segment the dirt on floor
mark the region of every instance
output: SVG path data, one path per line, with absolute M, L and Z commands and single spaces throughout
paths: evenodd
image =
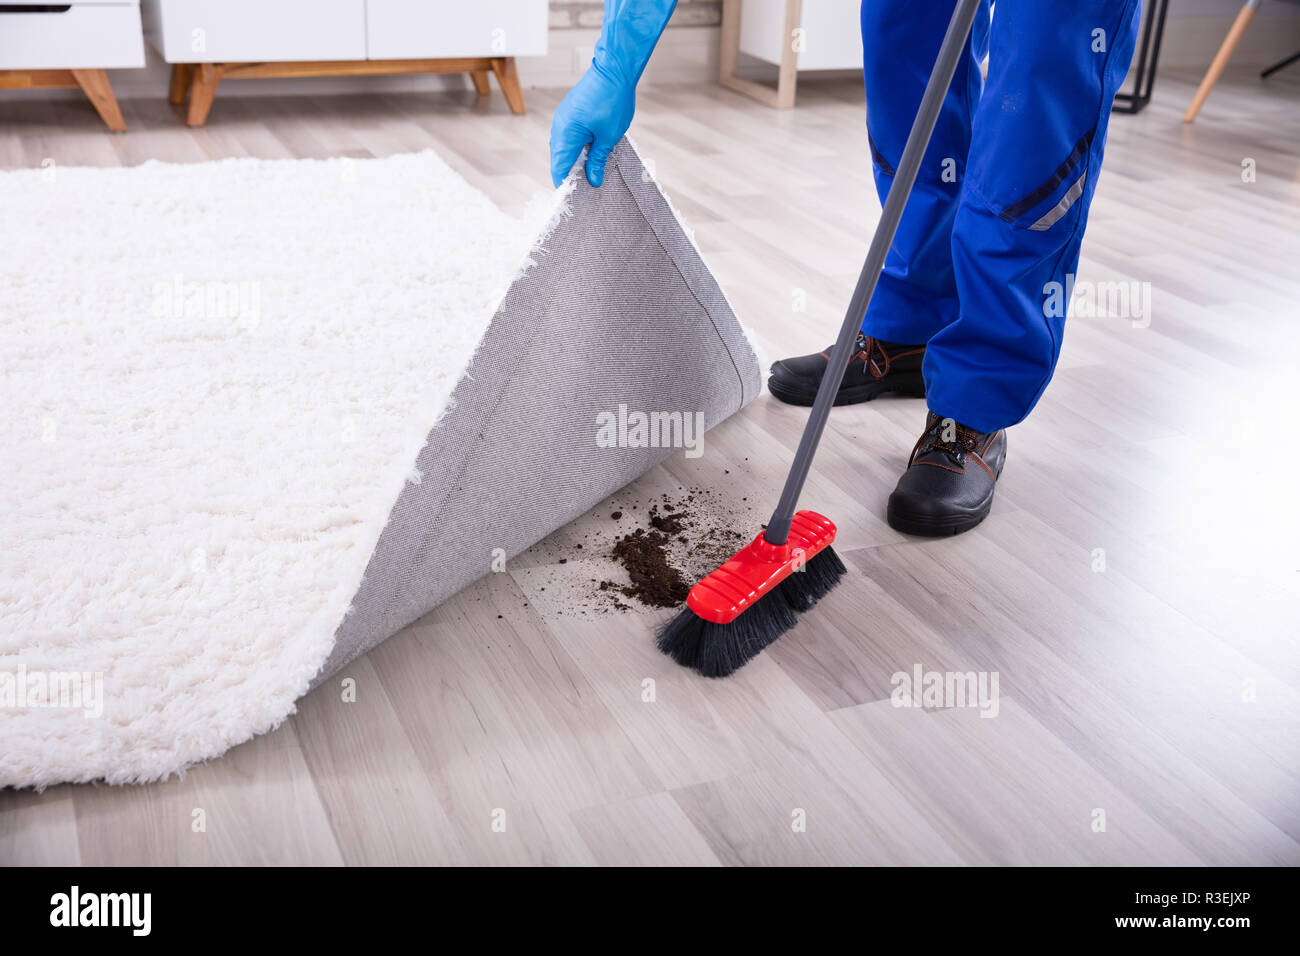
M 625 596 L 634 597 L 642 603 L 654 607 L 673 607 L 684 603 L 690 587 L 680 570 L 671 564 L 668 550 L 669 538 L 665 531 L 640 528 L 618 539 L 611 556 L 623 565 L 632 583 L 619 588 L 610 581 L 603 581 L 600 586 L 603 591 L 615 588 Z
M 740 508 L 713 489 L 683 489 L 676 495 L 665 493 L 651 502 L 628 502 L 610 515 L 612 521 L 631 514 L 637 526 L 619 535 L 607 556 L 625 571 L 628 581 L 607 579 L 597 582 L 598 591 L 609 598 L 608 607 L 625 612 L 634 608 L 625 598 L 647 607 L 666 608 L 682 607 L 693 584 L 730 558 L 758 532 L 743 523 L 752 520 L 742 513 L 752 509 Z
M 537 595 L 554 611 L 566 615 L 585 616 L 683 607 L 691 587 L 753 540 L 764 518 L 750 502 L 714 488 L 678 486 L 677 491 L 647 496 L 633 488 L 624 489 L 570 527 L 533 547 L 534 560 L 545 569 Z

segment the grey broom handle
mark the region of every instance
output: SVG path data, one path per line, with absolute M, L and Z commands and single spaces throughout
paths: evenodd
M 959 0 L 954 10 L 913 124 L 870 247 L 780 498 L 763 536 L 770 544 L 779 545 L 786 543 L 796 505 L 809 471 L 838 389 L 851 357 L 854 344 L 927 148 L 947 91 L 963 51 L 981 0 Z

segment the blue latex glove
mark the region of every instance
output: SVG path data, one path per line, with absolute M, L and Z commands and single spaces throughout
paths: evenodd
M 605 0 L 603 26 L 590 68 L 567 95 L 555 113 L 550 136 L 550 157 L 552 177 L 556 187 L 561 186 L 585 146 L 590 146 L 586 163 L 587 179 L 592 186 L 599 187 L 603 183 L 605 165 L 612 150 L 630 126 L 634 114 L 636 85 L 676 5 L 678 0 Z

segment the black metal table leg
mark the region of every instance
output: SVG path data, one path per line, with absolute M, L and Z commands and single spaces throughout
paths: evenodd
M 1116 94 L 1113 111 L 1135 114 L 1141 111 L 1150 101 L 1157 67 L 1157 63 L 1168 9 L 1168 0 L 1145 0 L 1147 9 L 1137 51 L 1138 56 L 1133 91 Z
M 1265 78 L 1278 71 L 1300 60 L 1300 51 L 1264 69 L 1260 74 L 1261 78 Z

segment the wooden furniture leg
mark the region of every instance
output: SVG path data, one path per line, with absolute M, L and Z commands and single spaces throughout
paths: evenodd
M 526 110 L 523 94 L 518 75 L 515 57 L 492 58 L 491 65 L 503 93 L 512 112 L 516 114 L 524 114 Z
M 75 69 L 70 71 L 73 78 L 85 93 L 98 113 L 111 131 L 123 132 L 127 129 L 124 120 L 105 70 L 101 69 Z
M 220 83 L 224 70 L 224 64 L 201 63 L 193 65 L 189 107 L 186 121 L 188 126 L 194 127 L 203 126 L 207 120 L 217 88 Z
M 188 93 L 194 74 L 194 68 L 192 64 L 184 63 L 173 64 L 168 99 L 171 104 L 180 104 L 184 102 Z
M 173 69 L 169 97 L 173 103 L 183 102 L 187 87 L 189 99 L 186 123 L 193 127 L 205 125 L 217 90 L 223 80 L 254 78 L 296 78 L 338 76 L 434 74 L 471 74 L 478 94 L 490 94 L 489 74 L 495 74 L 512 112 L 521 114 L 527 111 L 514 57 L 449 58 L 394 60 L 233 62 L 219 63 L 176 64 Z
M 794 107 L 797 82 L 798 54 L 793 45 L 794 31 L 799 27 L 802 14 L 802 0 L 786 0 L 781 60 L 776 88 L 741 78 L 737 75 L 742 11 L 742 0 L 723 0 L 723 16 L 721 28 L 719 83 L 727 88 L 744 94 L 774 108 L 786 109 Z
M 1183 117 L 1184 123 L 1190 123 L 1194 121 L 1224 69 L 1259 6 L 1261 0 L 1248 0 L 1241 9 L 1204 77 Z
M 723 0 L 720 29 L 719 70 L 719 81 L 722 85 L 735 89 L 731 85 L 736 79 L 738 65 L 741 7 L 741 0 Z
M 794 107 L 797 81 L 798 55 L 793 42 L 795 31 L 799 28 L 802 14 L 802 0 L 787 0 L 786 5 L 784 29 L 784 40 L 781 64 L 779 68 L 777 92 L 775 106 L 781 109 L 789 109 Z

